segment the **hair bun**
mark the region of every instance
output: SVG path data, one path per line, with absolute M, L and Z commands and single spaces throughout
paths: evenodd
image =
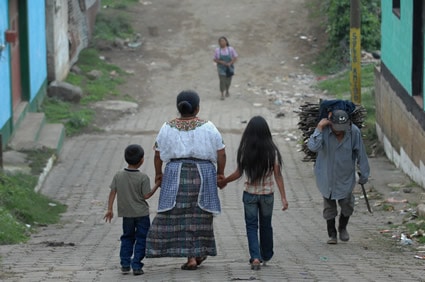
M 191 104 L 191 103 L 187 102 L 189 101 L 184 100 L 184 101 L 179 102 L 177 106 L 178 106 L 178 108 L 179 112 L 184 113 L 189 113 L 193 112 L 193 108 Z

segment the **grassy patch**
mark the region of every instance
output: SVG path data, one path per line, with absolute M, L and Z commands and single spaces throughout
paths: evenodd
M 94 30 L 94 34 L 93 38 L 95 42 L 101 40 L 109 41 L 111 42 L 118 38 L 129 38 L 133 37 L 134 33 L 131 23 L 127 16 L 123 12 L 133 5 L 139 2 L 137 0 L 102 0 L 102 8 L 100 12 L 97 16 Z
M 82 108 L 76 105 L 66 102 L 61 101 L 57 99 L 51 98 L 46 98 L 42 105 L 42 109 L 46 116 L 48 122 L 55 123 L 63 123 L 65 127 L 66 133 L 69 137 L 78 133 L 79 133 L 90 124 L 94 117 L 95 113 L 93 110 L 86 108 Z
M 56 150 L 44 147 L 43 148 L 35 150 L 27 151 L 23 151 L 27 156 L 27 160 L 29 161 L 29 165 L 31 169 L 31 173 L 34 175 L 40 175 L 43 171 L 49 159 L 54 155 L 55 151 Z
M 350 99 L 350 74 L 348 70 L 346 70 L 334 76 L 329 79 L 321 81 L 316 85 L 319 89 L 328 91 L 328 93 L 340 99 Z M 361 83 L 362 89 L 365 95 L 370 94 L 370 90 L 365 88 L 370 88 L 374 86 L 374 64 L 370 64 L 362 66 L 361 75 L 362 78 Z M 367 98 L 362 95 L 362 98 L 368 99 Z
M 41 225 L 50 224 L 58 222 L 61 213 L 66 210 L 66 206 L 54 201 L 43 195 L 34 191 L 38 179 L 34 176 L 23 174 L 0 174 L 0 244 L 12 244 L 26 241 L 32 232 L 36 231 L 36 227 Z
M 97 102 L 109 97 L 118 96 L 117 86 L 125 82 L 125 77 L 126 73 L 116 66 L 108 63 L 100 58 L 100 55 L 96 49 L 90 48 L 81 51 L 77 65 L 81 70 L 81 74 L 70 73 L 65 81 L 71 84 L 80 86 L 82 88 L 84 95 L 81 100 L 79 105 L 63 101 L 53 98 L 46 98 L 43 103 L 42 109 L 46 115 L 47 121 L 55 123 L 61 123 L 65 124 L 66 134 L 70 136 L 78 134 L 89 126 L 95 117 L 95 111 L 89 107 L 90 103 Z M 89 79 L 88 73 L 97 70 L 100 75 L 96 80 Z
M 115 9 L 125 9 L 134 4 L 139 2 L 139 0 L 102 0 L 102 6 L 105 7 Z
M 77 65 L 82 69 L 82 74 L 78 75 L 73 73 L 70 73 L 66 80 L 69 83 L 82 87 L 84 94 L 84 96 L 81 101 L 83 105 L 92 102 L 103 100 L 105 97 L 118 95 L 117 86 L 125 82 L 124 76 L 127 74 L 116 66 L 108 63 L 100 58 L 100 55 L 96 49 L 89 48 L 81 51 Z M 98 78 L 93 80 L 88 78 L 87 74 L 93 71 L 99 71 L 100 75 Z

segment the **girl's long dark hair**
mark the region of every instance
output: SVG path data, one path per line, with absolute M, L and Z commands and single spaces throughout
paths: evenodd
M 273 142 L 271 133 L 268 125 L 265 119 L 260 116 L 254 116 L 249 122 L 242 136 L 237 155 L 237 163 L 239 172 L 246 175 L 249 183 L 255 183 L 260 181 L 273 172 L 273 168 L 277 159 L 279 165 L 282 166 L 282 160 L 281 155 L 277 147 Z

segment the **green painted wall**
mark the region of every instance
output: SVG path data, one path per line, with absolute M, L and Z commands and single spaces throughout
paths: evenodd
M 381 31 L 381 51 L 382 57 L 381 59 L 410 95 L 412 95 L 412 40 L 413 32 L 412 28 L 413 14 L 413 0 L 404 0 L 400 1 L 401 7 L 400 6 L 401 15 L 399 19 L 392 11 L 392 1 L 388 0 L 382 0 L 381 3 L 382 18 Z

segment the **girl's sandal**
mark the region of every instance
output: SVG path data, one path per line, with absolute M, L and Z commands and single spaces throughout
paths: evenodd
M 260 270 L 261 268 L 260 261 L 257 259 L 255 259 L 255 260 L 251 262 L 251 270 Z

